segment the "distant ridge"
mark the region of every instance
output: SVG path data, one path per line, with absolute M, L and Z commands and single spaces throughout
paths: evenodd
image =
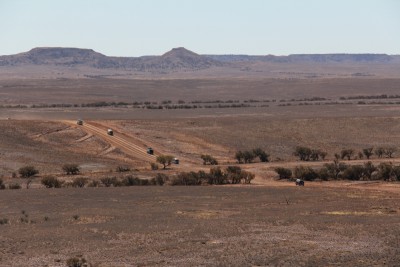
M 300 62 L 387 62 L 393 60 L 398 56 L 390 56 L 386 54 L 346 54 L 294 54 L 287 56 L 276 56 L 272 55 L 262 56 L 238 55 L 206 55 L 209 57 L 219 61 L 226 62 L 247 62 L 251 61 L 272 62 L 285 62 L 289 63 Z
M 400 73 L 400 56 L 383 54 L 295 54 L 286 56 L 264 55 L 201 55 L 182 47 L 175 48 L 159 56 L 123 57 L 107 56 L 90 49 L 55 47 L 39 47 L 20 54 L 0 56 L 0 76 L 4 78 L 47 78 L 59 78 L 68 77 L 79 78 L 83 77 L 92 78 L 98 78 L 113 77 L 117 78 L 162 77 L 196 78 L 201 77 L 229 77 L 233 78 L 242 77 L 255 77 L 264 78 L 268 77 L 285 78 L 320 78 L 343 77 L 370 77 L 374 76 L 399 77 Z
M 6 56 L 0 56 L 0 66 L 33 65 L 52 65 L 75 66 L 82 65 L 101 69 L 106 68 L 129 69 L 145 71 L 158 70 L 181 70 L 183 69 L 192 70 L 208 68 L 214 66 L 221 66 L 225 64 L 215 60 L 206 56 L 199 55 L 182 47 L 173 49 L 161 56 L 125 57 L 109 57 L 90 49 L 52 47 L 35 48 L 27 52 Z

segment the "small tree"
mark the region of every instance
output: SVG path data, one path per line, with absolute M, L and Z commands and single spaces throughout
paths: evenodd
M 349 166 L 345 169 L 343 173 L 343 177 L 346 179 L 353 180 L 359 180 L 363 177 L 364 173 L 364 169 L 363 166 L 359 165 L 352 165 L 354 166 Z
M 310 167 L 299 166 L 295 168 L 294 173 L 295 177 L 299 178 L 306 181 L 312 181 L 318 178 L 318 174 L 315 170 Z
M 292 173 L 291 169 L 280 167 L 276 168 L 275 169 L 275 173 L 276 171 L 279 176 L 279 179 L 288 179 L 292 178 Z
M 332 162 L 334 163 L 330 163 L 324 164 L 325 169 L 326 168 L 328 175 L 329 178 L 338 179 L 342 173 L 347 167 L 347 165 L 341 162 L 337 159 L 336 159 Z
M 385 152 L 385 149 L 381 147 L 377 147 L 379 148 L 375 149 L 375 154 L 379 157 L 377 158 L 382 158 Z
M 68 175 L 77 175 L 80 171 L 79 166 L 76 164 L 65 164 L 62 166 L 62 170 Z
M 241 182 L 242 176 L 241 177 L 242 169 L 238 166 L 228 166 L 226 169 L 226 174 L 225 174 L 227 179 L 231 181 L 231 184 L 237 184 Z
M 250 172 L 245 171 L 241 171 L 241 176 L 245 184 L 250 184 L 253 179 L 255 178 L 255 174 L 254 174 Z
M 364 176 L 367 180 L 371 180 L 372 178 L 372 174 L 378 169 L 372 164 L 373 163 L 369 161 L 365 163 L 364 164 Z
M 386 181 L 391 180 L 391 179 L 393 175 L 393 165 L 389 163 L 381 163 L 378 167 L 378 178 Z
M 18 171 L 21 177 L 24 178 L 28 178 L 33 176 L 39 173 L 39 171 L 32 166 L 24 166 L 26 167 L 21 167 Z
M 384 149 L 384 153 L 388 158 L 392 158 L 394 153 L 398 150 L 394 147 L 388 147 Z
M 169 155 L 159 155 L 156 159 L 157 162 L 163 165 L 163 169 L 166 169 L 166 167 L 171 165 L 173 158 L 173 156 Z
M 370 148 L 364 148 L 362 151 L 362 152 L 369 161 L 370 158 L 373 154 L 373 147 L 368 147 Z
M 0 190 L 2 190 L 6 188 L 4 183 L 2 179 L 0 177 Z
M 218 161 L 213 157 L 211 155 L 205 154 L 207 155 L 201 155 L 201 159 L 203 160 L 203 164 L 206 165 L 208 164 L 213 165 L 218 165 Z
M 263 150 L 261 148 L 257 148 L 253 150 L 253 154 L 257 157 L 258 157 L 261 162 L 268 162 L 269 160 L 269 154 L 268 154 Z
M 244 158 L 244 153 L 241 151 L 237 151 L 235 155 L 235 158 L 238 162 L 240 164 L 243 162 Z
M 353 149 L 342 149 L 341 152 L 341 159 L 343 159 L 348 158 L 346 159 L 351 160 L 352 155 L 353 157 L 354 151 Z
M 257 156 L 251 151 L 245 151 L 243 154 L 244 159 L 245 163 L 252 163 L 254 159 Z
M 306 147 L 298 146 L 297 148 L 296 146 L 295 153 L 294 151 L 293 155 L 299 157 L 300 160 L 303 161 L 309 161 L 312 154 L 312 150 L 311 149 Z

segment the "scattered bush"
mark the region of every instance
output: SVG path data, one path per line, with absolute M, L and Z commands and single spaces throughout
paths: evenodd
M 6 187 L 2 179 L 0 177 L 0 190 L 4 190 Z
M 76 164 L 65 164 L 62 166 L 62 170 L 68 175 L 77 175 L 80 171 L 79 166 Z
M 41 179 L 41 183 L 47 188 L 61 188 L 63 184 L 63 181 L 60 180 L 55 177 L 51 176 L 45 176 Z
M 291 169 L 280 167 L 276 168 L 275 169 L 275 173 L 276 171 L 279 176 L 279 179 L 291 179 L 292 177 L 292 173 Z
M 373 154 L 373 147 L 368 147 L 370 148 L 364 148 L 362 151 L 362 152 L 367 159 L 371 159 L 370 158 Z
M 100 186 L 100 182 L 96 180 L 92 180 L 88 183 L 88 187 L 99 187 Z
M 237 151 L 235 155 L 235 159 L 237 160 L 239 164 L 244 163 L 252 163 L 256 156 L 253 152 L 254 151 Z
M 261 162 L 269 162 L 269 154 L 268 154 L 263 150 L 261 148 L 257 148 L 253 150 L 253 154 L 257 157 L 258 157 Z
M 21 185 L 18 183 L 10 183 L 8 186 L 9 189 L 21 189 Z
M 158 185 L 162 186 L 163 185 L 168 181 L 169 181 L 169 177 L 165 174 L 159 173 L 155 177 L 151 179 L 151 184 Z
M 72 257 L 74 258 L 69 258 L 66 262 L 66 263 L 68 267 L 80 267 L 89 266 L 91 265 L 87 263 L 86 259 L 85 259 L 81 257 Z
M 26 167 L 21 167 L 18 171 L 21 177 L 24 178 L 28 178 L 33 176 L 39 173 L 38 169 L 37 171 L 33 166 L 24 166 Z
M 156 163 L 150 163 L 151 169 L 152 170 L 158 170 L 159 167 L 158 166 Z
M 325 160 L 325 158 L 327 155 L 327 153 L 326 152 L 319 149 L 312 149 L 307 147 L 299 146 L 297 146 L 293 155 L 299 157 L 299 160 L 304 161 L 308 161 L 313 160 L 311 161 Z
M 205 165 L 209 164 L 210 165 L 218 165 L 218 161 L 213 157 L 211 155 L 205 154 L 207 155 L 201 155 L 201 159 L 203 160 L 203 164 Z
M 299 178 L 306 181 L 312 181 L 318 178 L 318 174 L 315 170 L 310 167 L 300 166 L 299 166 L 295 168 L 294 172 L 294 176 L 297 178 Z
M 102 184 L 106 187 L 109 187 L 113 185 L 114 186 L 119 186 L 121 182 L 115 177 L 105 177 L 100 180 Z
M 5 218 L 1 219 L 0 220 L 0 225 L 8 224 L 9 220 Z
M 353 149 L 342 149 L 340 155 L 341 159 L 343 159 L 348 158 L 346 159 L 351 160 L 352 155 L 353 157 L 354 151 Z
M 127 166 L 118 166 L 116 169 L 117 172 L 127 172 L 132 170 Z
M 88 182 L 88 178 L 80 177 L 73 179 L 71 186 L 72 184 L 72 187 L 79 188 L 83 188 Z

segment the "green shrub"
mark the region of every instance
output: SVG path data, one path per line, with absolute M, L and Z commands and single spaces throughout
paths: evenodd
M 2 190 L 6 188 L 6 187 L 2 179 L 0 177 L 0 190 Z
M 1 219 L 0 220 L 0 225 L 8 224 L 9 220 L 5 218 Z

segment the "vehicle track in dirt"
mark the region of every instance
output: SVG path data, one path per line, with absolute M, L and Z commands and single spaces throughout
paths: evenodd
M 63 121 L 69 124 L 75 125 L 75 127 L 80 128 L 89 134 L 97 136 L 101 138 L 115 147 L 120 149 L 129 155 L 147 162 L 155 162 L 156 158 L 156 155 L 151 155 L 147 153 L 146 149 L 137 144 L 136 144 L 129 140 L 129 141 L 122 137 L 119 133 L 115 131 L 113 136 L 107 135 L 107 129 L 101 126 L 97 126 L 97 124 L 91 122 L 85 121 L 83 125 L 78 125 L 73 121 Z

